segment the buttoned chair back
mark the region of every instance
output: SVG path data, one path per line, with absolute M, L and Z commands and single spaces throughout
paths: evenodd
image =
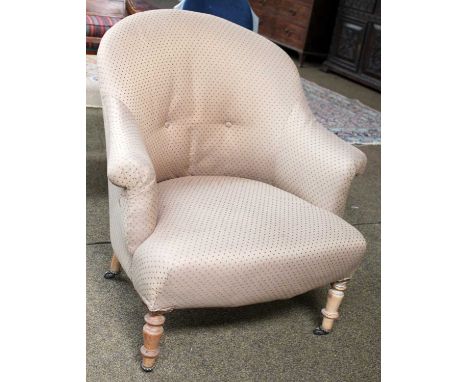
M 158 181 L 189 175 L 224 175 L 242 177 L 274 183 L 276 158 L 290 116 L 296 106 L 305 102 L 297 71 L 289 57 L 279 48 L 265 38 L 236 25 L 210 15 L 179 11 L 152 11 L 128 17 L 110 31 L 99 51 L 100 83 L 104 106 L 109 98 L 122 103 L 136 119 L 154 164 Z

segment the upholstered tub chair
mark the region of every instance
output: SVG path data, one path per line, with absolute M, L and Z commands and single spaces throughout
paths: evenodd
M 237 25 L 212 15 L 176 10 L 159 10 L 140 13 L 125 18 L 105 34 L 98 52 L 99 75 L 105 125 L 109 192 L 111 243 L 114 251 L 110 271 L 104 276 L 111 279 L 123 268 L 148 309 L 143 329 L 142 368 L 148 372 L 155 366 L 166 313 L 175 309 L 217 307 L 233 307 L 289 298 L 331 283 L 321 325 L 314 334 L 328 334 L 338 315 L 338 308 L 348 281 L 361 262 L 366 246 L 363 236 L 342 218 L 348 191 L 354 177 L 365 169 L 366 157 L 361 151 L 341 140 L 318 123 L 308 107 L 294 62 L 280 48 L 263 37 Z

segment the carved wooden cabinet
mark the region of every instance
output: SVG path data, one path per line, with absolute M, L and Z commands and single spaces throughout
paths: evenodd
M 338 4 L 338 0 L 249 0 L 254 11 L 259 18 L 259 33 L 278 44 L 294 50 L 299 53 L 301 67 L 306 54 L 317 56 L 325 58 L 329 48 Z
M 328 58 L 323 65 L 323 70 L 330 70 L 345 76 L 380 91 L 381 87 L 381 0 L 340 0 L 332 41 Z

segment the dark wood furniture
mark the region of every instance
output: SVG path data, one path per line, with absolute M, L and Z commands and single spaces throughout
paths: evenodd
M 322 66 L 325 71 L 330 70 L 370 87 L 380 91 L 381 87 L 381 0 L 340 0 L 329 56 Z
M 335 19 L 338 0 L 249 0 L 254 11 L 260 19 L 259 24 L 259 33 L 278 44 L 294 50 L 299 53 L 299 63 L 301 67 L 304 61 L 305 55 L 312 55 L 325 58 L 329 48 Z

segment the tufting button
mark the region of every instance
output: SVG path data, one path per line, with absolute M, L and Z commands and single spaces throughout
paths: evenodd
M 169 122 L 166 122 L 164 126 L 166 127 L 164 128 L 169 128 L 170 124 Z
M 228 126 L 228 128 L 232 126 L 232 123 L 231 122 L 226 122 L 225 124 L 227 128 Z

